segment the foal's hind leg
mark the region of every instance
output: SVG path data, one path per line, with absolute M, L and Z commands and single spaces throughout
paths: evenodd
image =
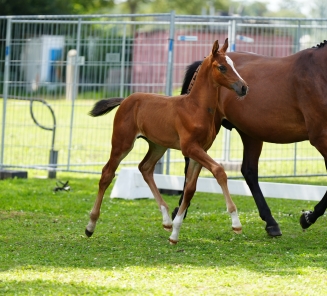
M 202 167 L 199 163 L 196 162 L 191 159 L 188 159 L 188 163 L 185 177 L 184 188 L 182 199 L 180 203 L 180 207 L 178 208 L 175 216 L 173 222 L 173 230 L 171 235 L 169 239 L 170 243 L 174 245 L 178 242 L 178 238 L 181 226 L 184 218 L 185 218 L 186 212 L 190 204 L 190 202 L 193 197 L 196 190 L 196 183 Z
M 117 169 L 120 163 L 133 147 L 135 139 L 130 138 L 130 139 L 122 137 L 120 137 L 117 142 L 117 136 L 115 141 L 113 141 L 112 146 L 111 154 L 109 160 L 102 170 L 102 174 L 99 183 L 99 187 L 97 197 L 94 205 L 90 214 L 90 220 L 85 230 L 85 234 L 89 237 L 92 235 L 95 229 L 97 221 L 100 215 L 100 210 L 104 195 L 106 190 L 112 181 L 115 176 L 115 172 Z M 120 141 L 121 138 L 125 141 Z
M 169 215 L 169 210 L 168 206 L 162 197 L 154 181 L 153 175 L 156 163 L 163 155 L 167 149 L 161 146 L 159 146 L 149 141 L 148 140 L 149 149 L 146 155 L 139 165 L 139 169 L 145 181 L 148 185 L 155 199 L 158 204 L 159 210 L 161 211 L 163 219 L 163 223 L 162 224 L 165 230 L 171 231 L 172 227 L 172 221 Z

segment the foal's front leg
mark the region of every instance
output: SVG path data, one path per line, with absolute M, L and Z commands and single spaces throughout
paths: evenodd
M 237 208 L 232 199 L 229 192 L 227 182 L 227 176 L 222 166 L 217 163 L 200 147 L 195 146 L 191 146 L 187 152 L 190 158 L 198 162 L 210 171 L 216 179 L 218 183 L 221 187 L 225 200 L 227 208 L 227 211 L 231 217 L 232 221 L 232 228 L 235 233 L 238 234 L 242 233 L 242 226 L 237 212 Z

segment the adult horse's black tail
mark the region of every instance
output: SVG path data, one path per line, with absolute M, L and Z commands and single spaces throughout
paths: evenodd
M 124 99 L 125 98 L 112 98 L 108 99 L 104 99 L 99 101 L 95 104 L 93 108 L 89 113 L 89 115 L 95 117 L 104 115 L 108 113 L 116 107 L 120 105 Z
M 181 95 L 186 94 L 187 94 L 189 86 L 193 78 L 194 74 L 200 65 L 201 65 L 202 61 L 196 61 L 194 62 L 188 66 L 187 66 L 182 86 Z M 186 175 L 189 163 L 189 158 L 185 156 L 185 165 L 184 172 L 185 176 L 183 190 L 179 202 L 180 206 L 183 199 L 184 191 L 186 183 Z M 177 214 L 179 207 L 177 207 L 173 210 L 172 215 L 172 219 L 174 219 Z M 187 213 L 187 209 L 184 217 L 185 220 Z

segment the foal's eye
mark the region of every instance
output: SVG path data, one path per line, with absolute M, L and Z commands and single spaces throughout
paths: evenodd
M 227 69 L 225 66 L 221 65 L 219 67 L 218 65 L 218 70 L 223 73 L 224 73 L 228 70 Z

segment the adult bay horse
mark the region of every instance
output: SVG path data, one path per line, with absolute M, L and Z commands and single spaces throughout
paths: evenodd
M 194 194 L 196 187 L 196 182 L 202 166 L 208 169 L 214 176 L 221 187 L 224 195 L 228 212 L 231 216 L 233 230 L 237 233 L 241 232 L 242 227 L 239 220 L 236 207 L 230 196 L 227 185 L 227 177 L 222 167 L 213 160 L 206 152 L 212 144 L 217 134 L 215 120 L 218 102 L 217 98 L 220 85 L 230 89 L 240 97 L 245 96 L 247 92 L 247 84 L 236 71 L 230 58 L 225 55 L 228 45 L 227 38 L 224 44 L 220 50 L 218 41 L 214 42 L 211 53 L 203 62 L 196 81 L 190 93 L 186 96 L 182 95 L 173 97 L 169 97 L 161 95 L 144 93 L 135 93 L 126 98 L 115 98 L 98 101 L 90 112 L 91 116 L 98 116 L 108 113 L 120 104 L 114 119 L 112 139 L 112 147 L 109 160 L 103 168 L 96 200 L 90 215 L 90 220 L 85 230 L 86 236 L 92 236 L 100 213 L 100 209 L 105 191 L 114 178 L 116 169 L 122 160 L 132 150 L 135 140 L 140 137 L 145 139 L 149 145 L 149 149 L 145 157 L 138 166 L 144 179 L 152 191 L 163 217 L 163 227 L 167 230 L 173 231 L 169 239 L 172 245 L 177 243 L 180 229 L 185 212 Z M 154 182 L 153 175 L 155 165 L 168 148 L 179 149 L 190 159 L 187 177 L 188 181 L 184 193 L 184 198 L 173 222 L 170 217 L 168 206 L 161 196 Z
M 262 150 L 263 142 L 279 143 L 283 144 L 308 140 L 323 156 L 327 168 L 327 40 L 316 46 L 282 58 L 270 57 L 249 53 L 234 52 L 226 54 L 234 61 L 240 74 L 251 87 L 245 101 L 233 100 L 235 94 L 221 87 L 215 120 L 217 133 L 222 125 L 229 129 L 235 128 L 241 137 L 244 148 L 241 171 L 251 191 L 258 209 L 261 219 L 266 222 L 266 231 L 271 236 L 278 236 L 282 234 L 278 224 L 273 217 L 259 186 L 258 179 L 258 162 Z M 323 215 L 327 207 L 327 191 L 321 201 L 315 206 L 313 211 L 305 211 L 300 218 L 300 223 L 303 229 L 307 228 Z M 186 93 L 192 79 L 196 70 L 202 62 L 194 62 L 187 69 L 183 84 L 182 93 Z M 173 211 L 173 218 L 178 208 Z

